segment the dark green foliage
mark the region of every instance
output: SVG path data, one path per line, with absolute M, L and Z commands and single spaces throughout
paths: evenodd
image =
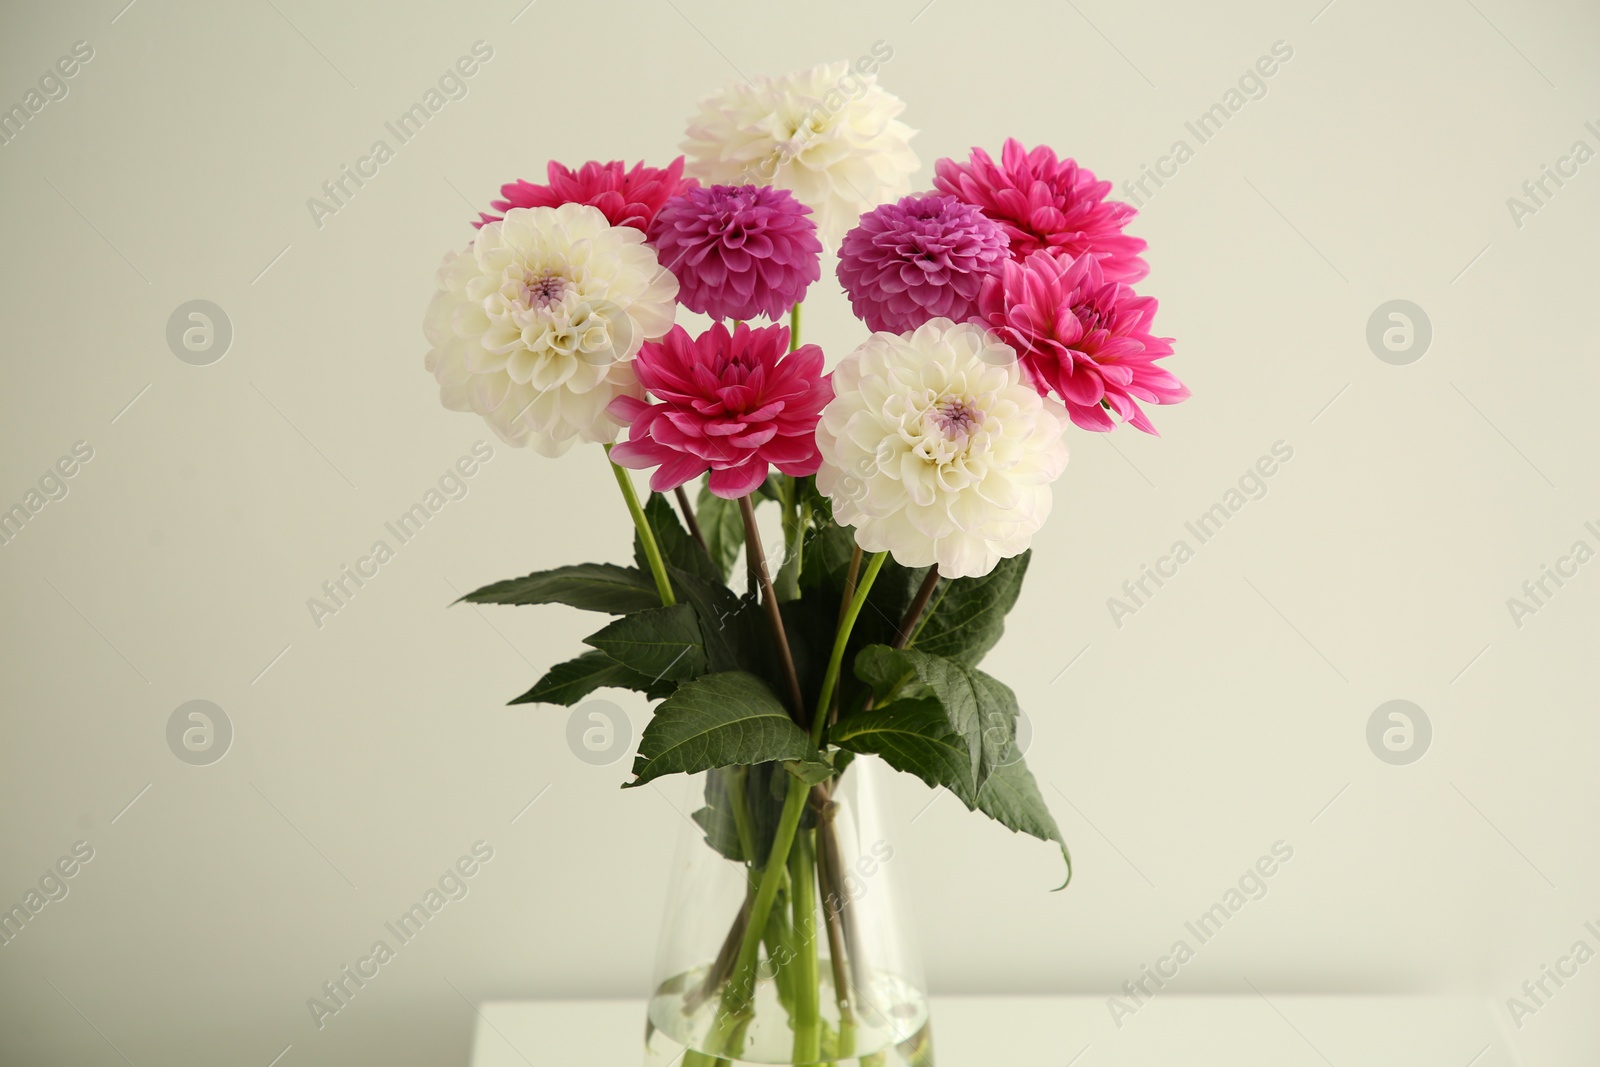
M 643 733 L 634 767 L 634 787 L 667 773 L 693 773 L 728 766 L 787 761 L 815 767 L 822 758 L 803 731 L 792 720 L 778 698 L 766 684 L 750 673 L 736 671 L 705 675 L 682 685 L 659 706 Z
M 607 687 L 627 688 L 655 696 L 662 696 L 671 691 L 672 684 L 664 680 L 658 683 L 614 660 L 603 651 L 592 650 L 574 659 L 554 666 L 528 692 L 509 702 L 515 704 L 539 702 L 571 706 L 598 688 Z
M 613 660 L 652 680 L 688 681 L 706 672 L 707 666 L 705 647 L 696 612 L 691 605 L 678 604 L 668 607 L 659 606 L 628 614 L 583 640 L 604 653 Z
M 583 609 L 615 614 L 624 614 L 659 605 L 660 601 L 655 584 L 648 571 L 607 564 L 590 563 L 557 568 L 495 583 L 467 594 L 459 599 L 469 602 L 526 605 L 560 603 Z
M 627 688 L 661 700 L 642 733 L 631 786 L 668 774 L 706 772 L 705 805 L 692 814 L 711 847 L 730 859 L 760 866 L 766 857 L 745 857 L 730 791 L 742 791 L 749 839 L 762 849 L 772 838 L 792 775 L 810 783 L 838 776 L 856 754 L 876 754 L 892 766 L 950 793 L 1012 830 L 1060 844 L 1061 834 L 1016 747 L 1017 698 L 1008 687 L 975 667 L 1003 635 L 1005 617 L 1017 601 L 1030 555 L 1004 560 L 987 576 L 940 582 L 905 648 L 894 649 L 899 624 L 928 571 L 885 560 L 850 637 L 837 690 L 839 714 L 820 752 L 793 719 L 766 610 L 753 598 L 735 594 L 727 583 L 740 569 L 744 532 L 739 506 L 701 491 L 696 511 L 704 547 L 689 533 L 669 495 L 653 494 L 643 503 L 678 603 L 663 607 L 637 535 L 634 568 L 595 563 L 561 567 L 490 585 L 461 598 L 475 603 L 562 604 L 621 616 L 585 640 L 593 649 L 555 666 L 513 702 L 573 705 L 601 687 Z M 831 508 L 808 478 L 788 484 L 770 480 L 756 497 L 811 518 L 803 538 L 797 597 L 779 606 L 809 717 L 822 686 L 854 549 L 853 533 L 831 521 Z M 781 553 L 768 546 L 775 572 Z M 801 825 L 813 824 L 809 807 Z

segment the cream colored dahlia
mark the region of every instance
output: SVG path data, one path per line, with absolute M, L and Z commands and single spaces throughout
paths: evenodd
M 855 73 L 848 62 L 840 61 L 780 77 L 736 82 L 700 102 L 700 113 L 691 120 L 682 149 L 690 156 L 687 172 L 711 184 L 768 184 L 789 190 L 803 203 L 812 208 L 823 244 L 832 250 L 863 213 L 911 192 L 910 177 L 921 165 L 908 143 L 915 132 L 897 118 L 906 104 L 877 85 L 875 76 Z
M 558 207 L 512 208 L 501 221 L 486 224 L 466 252 L 447 254 L 438 274 L 438 286 L 423 325 L 431 347 L 424 365 L 439 381 L 442 401 L 448 409 L 478 412 L 509 445 L 529 445 L 546 456 L 560 455 L 577 440 L 611 443 L 621 426 L 606 410 L 616 396 L 640 393 L 630 362 L 644 341 L 658 339 L 673 326 L 678 284 L 672 273 L 661 266 L 639 229 L 612 226 L 597 207 L 570 203 Z
M 1068 450 L 1062 434 L 1069 421 L 1061 402 L 1041 395 L 1025 381 L 1010 348 L 981 326 L 938 318 L 905 335 L 877 333 L 843 359 L 831 376 L 835 397 L 822 412 L 816 438 L 824 461 L 817 475 L 817 487 L 831 498 L 835 520 L 854 529 L 857 543 L 868 552 L 888 551 L 907 568 L 935 565 L 946 578 L 986 575 L 1000 560 L 1023 553 L 1051 510 L 1051 485 L 1067 464 Z

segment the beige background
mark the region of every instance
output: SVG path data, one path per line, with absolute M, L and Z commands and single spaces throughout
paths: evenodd
M 625 557 L 627 524 L 597 450 L 551 462 L 506 448 L 336 616 L 317 629 L 304 603 L 489 431 L 438 406 L 419 326 L 437 262 L 503 180 L 540 177 L 545 159 L 670 159 L 695 100 L 730 79 L 894 48 L 881 81 L 906 101 L 928 185 L 933 159 L 1014 136 L 1053 145 L 1120 184 L 1154 161 L 1277 40 L 1294 56 L 1151 200 L 1133 227 L 1151 242 L 1148 282 L 1193 400 L 1154 415 L 1164 437 L 1080 434 L 1012 628 L 988 668 L 1015 687 L 1035 729 L 1030 758 L 1080 863 L 1074 887 L 1052 896 L 1052 854 L 904 781 L 893 792 L 931 983 L 937 991 L 1110 991 L 1154 960 L 1276 840 L 1295 858 L 1178 979 L 1178 990 L 1467 992 L 1504 1002 L 1600 921 L 1594 658 L 1600 563 L 1589 563 L 1519 629 L 1505 602 L 1600 520 L 1593 475 L 1600 162 L 1590 162 L 1519 228 L 1505 202 L 1580 139 L 1600 149 L 1599 16 L 1592 4 L 1479 0 L 1024 4 L 961 0 L 743 5 L 711 0 L 417 4 L 100 0 L 4 7 L 0 99 L 8 107 L 80 39 L 95 55 L 0 155 L 4 359 L 0 504 L 9 508 L 80 439 L 95 456 L 0 554 L 5 611 L 0 902 L 9 907 L 79 839 L 96 855 L 0 956 L 0 1060 L 8 1064 L 260 1064 L 423 1064 L 462 1061 L 477 999 L 645 992 L 679 800 L 675 789 L 622 793 L 628 760 L 594 768 L 567 750 L 563 710 L 502 704 L 576 649 L 584 620 L 565 609 L 445 610 L 456 590 L 559 562 Z M 319 1033 L 304 1003 L 479 839 L 495 856 L 431 927 Z M 480 39 L 494 58 L 343 210 L 316 227 L 305 204 Z M 1136 615 L 1117 627 L 1105 604 L 1280 439 L 1294 459 Z M 1593 1062 L 1600 963 L 1589 963 L 1514 1035 L 1528 1064 Z M 236 730 L 226 759 L 194 768 L 167 749 L 167 717 L 196 697 L 220 704 Z M 1408 367 L 1381 363 L 1364 340 L 1368 316 L 1389 299 L 1414 300 L 1432 320 L 1432 347 Z M 191 367 L 167 349 L 168 315 L 197 297 L 225 308 L 235 339 L 220 363 Z M 1390 767 L 1367 749 L 1367 718 L 1392 697 L 1424 707 L 1435 737 L 1419 763 Z M 833 284 L 808 301 L 809 334 L 836 359 L 862 336 Z M 1442 1034 L 1430 1063 L 1465 1065 L 1476 1051 Z

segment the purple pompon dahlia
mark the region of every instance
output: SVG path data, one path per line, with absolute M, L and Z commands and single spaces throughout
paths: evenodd
M 668 201 L 657 214 L 649 235 L 661 261 L 680 280 L 679 301 L 683 307 L 718 319 L 748 320 L 762 314 L 775 321 L 802 300 L 809 285 L 820 278 L 820 243 L 810 209 L 782 188 L 750 185 L 693 188 Z
M 1173 353 L 1172 339 L 1154 336 L 1150 330 L 1158 302 L 1104 276 L 1103 262 L 1090 254 L 1074 259 L 1040 250 L 1019 263 L 1007 262 L 1000 273 L 987 279 L 980 297 L 980 314 L 975 319 L 1012 347 L 1035 388 L 1042 394 L 1055 393 L 1063 401 L 1073 424 L 1088 430 L 1109 431 L 1117 425 L 1113 415 L 1148 434 L 1158 433 L 1138 403 L 1174 404 L 1190 396 L 1188 388 L 1155 362 Z
M 980 208 L 987 216 L 1000 224 L 1010 237 L 1010 256 L 1019 262 L 1040 249 L 1075 257 L 1088 253 L 1098 257 L 1106 281 L 1132 283 L 1148 275 L 1148 266 L 1141 257 L 1147 242 L 1121 231 L 1136 212 L 1130 205 L 1105 198 L 1113 187 L 1070 159 L 1059 159 L 1047 145 L 1028 150 L 1016 139 L 1006 139 L 998 165 L 983 149 L 975 148 L 966 164 L 943 158 L 936 162 L 935 188 Z
M 1008 239 L 1002 228 L 977 208 L 952 196 L 912 195 L 862 215 L 857 226 L 846 235 L 840 248 L 837 275 L 849 297 L 855 314 L 872 330 L 898 334 L 913 331 L 933 318 L 944 317 L 960 323 L 974 316 L 983 279 L 1007 260 Z

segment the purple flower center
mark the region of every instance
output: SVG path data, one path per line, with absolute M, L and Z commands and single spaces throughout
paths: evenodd
M 968 398 L 945 398 L 938 402 L 930 412 L 931 420 L 948 440 L 957 441 L 965 439 L 978 425 L 982 419 L 982 414 Z
M 561 302 L 572 287 L 568 279 L 558 274 L 548 274 L 540 276 L 531 276 L 525 280 L 523 287 L 523 297 L 529 307 L 543 310 L 552 304 Z

